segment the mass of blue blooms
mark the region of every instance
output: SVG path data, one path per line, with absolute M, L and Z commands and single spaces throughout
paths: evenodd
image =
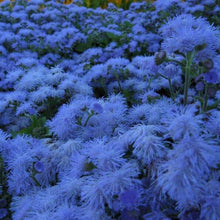
M 0 4 L 0 184 L 0 219 L 5 220 L 177 220 L 220 220 L 220 214 L 220 2 L 212 0 L 193 0 L 183 2 L 179 0 L 158 0 L 153 3 L 141 2 L 131 4 L 128 10 L 120 9 L 110 2 L 106 9 L 84 7 L 81 0 L 76 0 L 68 6 L 54 0 L 18 0 L 14 2 L 5 1 Z

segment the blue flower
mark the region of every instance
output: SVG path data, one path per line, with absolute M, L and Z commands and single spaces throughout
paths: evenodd
M 163 139 L 158 134 L 162 133 L 162 129 L 158 126 L 150 125 L 137 125 L 129 131 L 128 132 L 128 139 L 130 139 L 130 144 L 131 142 L 133 148 L 133 153 L 142 163 L 143 164 L 149 165 L 161 158 L 165 156 L 166 152 L 166 148 L 164 146 Z
M 94 164 L 100 172 L 107 171 L 113 171 L 118 169 L 123 165 L 127 162 L 126 161 L 123 157 L 124 153 L 122 149 L 120 149 L 117 145 L 117 143 L 107 142 L 106 142 L 105 138 L 101 139 L 102 140 L 97 139 L 93 141 L 84 144 L 85 151 L 87 154 L 89 158 Z
M 217 84 L 220 83 L 220 77 L 215 69 L 210 70 L 207 74 L 206 72 L 204 75 L 204 78 L 206 82 L 213 84 Z
M 139 211 L 134 209 L 134 210 L 125 209 L 121 211 L 121 219 L 124 220 L 138 220 L 140 215 L 140 212 Z
M 123 192 L 127 189 L 134 187 L 134 188 L 140 186 L 140 181 L 136 178 L 139 173 L 138 168 L 136 164 L 128 163 L 124 165 L 124 166 L 117 170 L 112 172 L 113 171 L 107 172 L 103 172 L 101 177 L 97 178 L 92 178 L 88 179 L 88 183 L 83 186 L 82 188 L 82 192 L 81 197 L 84 202 L 85 200 L 85 206 L 91 209 L 95 209 L 96 210 L 100 209 L 104 209 L 104 204 L 106 203 L 108 204 L 110 208 L 112 208 L 115 194 L 116 195 L 118 195 Z
M 174 139 L 176 141 L 181 140 L 187 135 L 189 135 L 193 137 L 198 137 L 201 131 L 202 119 L 201 115 L 195 115 L 196 110 L 195 106 L 190 106 L 187 108 L 180 107 L 179 109 L 172 109 L 174 110 L 170 112 L 170 117 L 166 119 L 164 117 L 164 122 L 167 127 L 168 135 Z
M 207 183 L 205 187 L 205 192 L 204 196 L 202 200 L 201 210 L 200 217 L 202 219 L 219 219 L 220 217 L 220 184 L 218 180 L 218 179 L 213 178 L 208 182 Z
M 144 220 L 163 220 L 161 219 L 166 220 L 170 220 L 170 218 L 168 218 L 165 214 L 158 210 L 155 210 L 155 211 L 145 214 L 143 217 Z
M 197 53 L 197 59 L 201 60 L 205 60 L 205 59 L 214 57 L 216 54 L 215 49 L 219 48 L 218 47 L 219 37 L 219 32 L 204 19 L 202 18 L 195 18 L 189 14 L 182 14 L 168 21 L 166 24 L 162 26 L 160 30 L 162 34 L 164 40 L 162 44 L 162 48 L 171 53 L 178 51 L 183 53 L 187 53 L 195 50 L 197 46 L 205 45 L 204 49 L 203 49 Z
M 169 0 L 165 1 L 161 0 L 156 0 L 158 1 L 154 2 L 155 7 L 157 11 L 162 11 L 160 10 L 164 11 L 168 10 L 169 7 L 176 5 L 181 5 L 181 3 L 177 0 Z
M 207 133 L 211 135 L 212 136 L 219 138 L 220 136 L 220 112 L 216 110 L 215 110 L 211 112 L 210 113 L 210 114 L 208 118 L 208 120 L 205 126 L 206 126 Z
M 201 81 L 197 83 L 195 87 L 197 91 L 203 91 L 204 87 L 205 87 L 203 81 L 202 83 Z
M 43 172 L 45 168 L 43 163 L 39 161 L 38 161 L 34 163 L 34 169 L 39 173 Z
M 71 205 L 70 206 L 67 202 L 59 206 L 58 207 L 55 213 L 51 216 L 50 217 L 51 220 L 54 219 L 59 219 L 71 220 L 75 220 L 79 219 L 75 216 L 77 216 L 76 212 L 77 214 L 79 211 L 77 207 Z
M 9 192 L 14 195 L 22 195 L 27 193 L 35 188 L 39 185 L 44 186 L 48 186 L 50 181 L 52 181 L 55 177 L 55 173 L 52 168 L 53 165 L 49 159 L 50 157 L 50 152 L 48 148 L 39 140 L 30 137 L 22 136 L 16 136 L 16 138 L 10 140 L 3 151 L 3 157 L 6 162 L 6 170 L 10 170 L 10 173 L 8 173 L 8 182 Z M 34 177 L 38 182 L 34 181 Z M 42 162 L 37 162 L 39 160 Z M 37 171 L 37 174 L 34 173 Z M 34 170 L 32 169 L 37 168 Z
M 6 208 L 0 208 L 0 219 L 2 219 L 7 216 L 8 212 Z
M 3 132 L 0 128 L 0 153 L 2 154 L 3 152 L 3 155 L 8 152 L 4 151 L 7 149 L 8 145 L 7 137 L 8 139 L 10 137 L 7 133 Z
M 176 65 L 175 65 L 171 63 L 165 66 L 163 74 L 167 77 L 171 78 L 171 80 L 174 76 L 182 74 L 181 73 L 180 67 L 179 69 Z
M 134 189 L 129 189 L 125 191 L 120 194 L 119 199 L 121 203 L 122 205 L 123 203 L 123 206 L 128 208 L 129 209 L 133 209 L 137 205 L 138 201 L 140 198 L 139 199 L 139 194 L 138 190 Z
M 216 167 L 220 160 L 220 150 L 218 146 L 213 143 L 206 142 L 206 140 L 200 137 L 191 137 L 187 134 L 178 144 L 174 144 L 173 149 L 168 154 L 168 161 L 160 165 L 159 170 L 157 181 L 157 187 L 162 190 L 163 194 L 168 194 L 171 198 L 177 202 L 177 208 L 181 210 L 185 210 L 194 207 L 198 207 L 202 196 L 204 192 L 206 180 L 209 178 L 212 167 Z
M 92 109 L 95 113 L 99 113 L 98 114 L 103 112 L 103 106 L 102 108 L 101 104 L 97 103 L 94 103 Z
M 76 97 L 69 105 L 65 105 L 61 106 L 61 107 L 56 115 L 48 124 L 52 132 L 53 132 L 61 139 L 65 140 L 69 138 L 74 138 L 81 134 L 83 138 L 100 137 L 104 136 L 106 133 L 113 132 L 115 128 L 122 124 L 123 120 L 126 110 L 125 99 L 120 95 L 113 95 L 108 98 L 109 99 L 97 101 L 97 99 L 88 96 L 83 98 L 83 100 L 81 96 Z M 95 115 L 94 108 L 94 104 L 98 104 L 99 102 L 103 109 L 103 111 Z

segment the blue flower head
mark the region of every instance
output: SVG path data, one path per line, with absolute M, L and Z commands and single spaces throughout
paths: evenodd
M 190 106 L 187 108 L 180 107 L 180 109 L 172 109 L 174 110 L 170 112 L 170 117 L 167 119 L 164 118 L 164 122 L 166 126 L 167 124 L 168 135 L 174 139 L 176 141 L 180 140 L 184 138 L 184 136 L 188 135 L 196 137 L 199 136 L 201 129 L 202 122 L 201 118 L 202 119 L 200 115 L 196 116 L 195 115 L 196 110 L 195 106 Z
M 119 169 L 114 171 L 104 172 L 103 171 L 102 176 L 97 179 L 91 178 L 93 179 L 89 179 L 88 183 L 83 186 L 82 188 L 82 192 L 81 197 L 84 202 L 85 200 L 85 206 L 91 209 L 99 210 L 100 209 L 104 209 L 104 204 L 107 203 L 110 208 L 112 208 L 115 195 L 119 195 L 126 190 L 131 188 L 135 188 L 141 185 L 139 180 L 135 178 L 138 174 L 139 173 L 138 168 L 136 164 L 129 164 L 127 163 Z
M 207 83 L 216 84 L 220 83 L 220 76 L 217 71 L 216 69 L 213 69 L 211 70 L 207 73 L 204 74 L 204 79 Z
M 126 135 L 128 135 L 128 139 L 130 139 L 130 143 L 132 144 L 133 150 L 133 154 L 143 163 L 141 164 L 149 165 L 161 158 L 165 155 L 166 151 L 166 149 L 163 144 L 162 139 L 162 138 L 158 135 L 162 133 L 162 129 L 158 126 L 152 125 L 138 125 L 131 129 Z
M 24 194 L 33 189 L 37 186 L 47 186 L 54 178 L 55 173 L 54 173 L 49 161 L 50 153 L 49 149 L 39 140 L 30 137 L 22 136 L 17 136 L 17 137 L 9 141 L 9 143 L 6 147 L 3 152 L 4 159 L 6 162 L 6 169 L 11 171 L 8 175 L 8 182 L 9 192 L 14 195 L 20 195 Z
M 129 209 L 134 209 L 137 204 L 139 199 L 140 199 L 139 197 L 139 193 L 137 189 L 129 189 L 125 191 L 120 194 L 119 198 L 120 202 L 122 205 L 123 206 Z
M 162 26 L 160 30 L 162 34 L 164 40 L 162 44 L 162 48 L 171 53 L 176 52 L 186 53 L 191 52 L 195 50 L 200 47 L 202 48 L 197 53 L 197 59 L 203 60 L 214 57 L 216 54 L 215 50 L 218 48 L 219 36 L 219 32 L 204 19 L 202 18 L 195 18 L 189 14 L 182 14 L 170 20 L 164 25 Z M 203 45 L 203 48 L 201 47 Z
M 168 161 L 160 165 L 159 170 L 157 181 L 157 185 L 161 189 L 163 194 L 167 193 L 173 200 L 177 201 L 177 208 L 181 210 L 188 209 L 194 207 L 198 207 L 202 196 L 204 192 L 206 180 L 210 177 L 211 169 L 217 166 L 220 160 L 220 150 L 218 146 L 214 143 L 210 143 L 201 137 L 190 137 L 188 133 L 178 144 L 175 144 L 173 149 L 168 154 Z
M 2 219 L 7 216 L 8 212 L 6 208 L 0 208 L 0 219 Z
M 104 136 L 106 133 L 113 132 L 116 127 L 121 123 L 118 122 L 123 122 L 123 117 L 127 109 L 125 103 L 125 99 L 120 95 L 113 95 L 105 100 L 98 100 L 89 96 L 83 99 L 82 100 L 81 96 L 75 98 L 69 105 L 65 105 L 61 106 L 61 107 L 56 115 L 48 124 L 52 132 L 56 135 L 61 139 L 66 140 L 69 138 L 74 138 L 81 134 L 83 138 L 100 137 Z
M 43 172 L 45 168 L 43 163 L 39 161 L 38 161 L 34 163 L 34 169 L 39 173 Z

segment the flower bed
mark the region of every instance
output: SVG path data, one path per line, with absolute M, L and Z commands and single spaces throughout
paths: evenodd
M 0 168 L 0 219 L 31 220 L 41 219 L 100 220 L 117 219 L 121 220 L 188 219 L 215 220 L 220 219 L 220 114 L 219 110 L 220 96 L 220 37 L 219 20 L 220 10 L 218 1 L 189 1 L 185 2 L 174 0 L 167 1 L 159 0 L 153 3 L 141 2 L 132 3 L 127 11 L 110 3 L 106 9 L 85 8 L 80 0 L 68 5 L 52 1 L 28 1 L 19 0 L 15 2 L 4 1 L 0 5 L 1 20 L 0 53 Z

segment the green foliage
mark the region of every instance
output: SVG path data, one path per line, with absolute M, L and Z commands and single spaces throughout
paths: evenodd
M 133 141 L 133 143 L 128 145 L 128 149 L 127 150 L 123 156 L 123 158 L 127 159 L 132 157 L 133 155 L 134 146 L 133 148 L 134 143 Z
M 104 48 L 110 43 L 113 41 L 118 42 L 121 38 L 121 36 L 117 35 L 114 34 L 110 32 L 106 32 L 98 33 L 97 31 L 93 31 L 88 37 L 86 41 L 87 42 L 80 42 L 75 45 L 74 44 L 73 50 L 77 52 L 82 53 L 88 49 L 94 47 L 100 47 Z
M 3 159 L 0 154 L 0 208 L 4 208 L 7 209 L 8 213 L 8 214 L 5 218 L 6 220 L 6 218 L 10 219 L 10 215 L 11 215 L 9 208 L 9 204 L 11 203 L 11 197 L 8 193 L 7 190 L 8 192 L 7 181 L 6 170 L 4 168 L 4 163 Z
M 15 136 L 20 134 L 21 135 L 23 134 L 30 135 L 36 138 L 44 138 L 50 136 L 50 132 L 48 127 L 45 126 L 47 119 L 46 117 L 38 117 L 34 115 L 35 116 L 30 116 L 31 122 L 30 126 L 27 127 L 17 132 L 12 133 L 12 136 L 15 137 Z
M 72 50 L 78 52 L 78 53 L 82 53 L 88 49 L 91 48 L 96 47 L 100 47 L 104 48 L 112 42 L 116 42 L 118 45 L 119 46 L 129 43 L 129 39 L 127 36 L 128 33 L 130 33 L 133 26 L 134 25 L 127 21 L 124 22 L 119 24 L 119 30 L 121 33 L 121 35 L 117 35 L 111 32 L 101 32 L 94 31 L 90 34 L 88 36 L 86 42 L 81 41 L 76 43 L 77 44 L 73 45 Z
M 98 168 L 91 162 L 86 162 L 84 166 L 85 171 L 89 171 L 88 172 L 93 170 L 94 169 Z
M 124 89 L 122 92 L 122 93 L 126 99 L 127 103 L 128 106 L 131 107 L 134 105 L 132 104 L 137 104 L 138 103 L 136 99 L 134 98 L 135 92 L 131 90 L 127 89 Z
M 124 22 L 119 24 L 119 30 L 123 32 L 124 33 L 130 33 L 132 31 L 132 27 L 135 25 L 133 24 L 128 21 L 124 21 Z
M 59 107 L 64 103 L 67 103 L 70 97 L 71 97 L 71 93 L 67 91 L 67 92 L 63 98 L 62 99 L 58 97 L 49 97 L 43 104 L 44 106 L 44 110 L 41 112 L 40 113 L 42 117 L 47 117 L 45 118 L 50 119 L 54 117 L 57 112 Z
M 219 26 L 220 24 L 220 12 L 213 13 L 213 10 L 214 12 L 216 6 L 220 6 L 220 0 L 216 0 L 215 3 L 207 5 L 206 4 L 203 11 L 201 11 L 199 10 L 194 12 L 193 15 L 198 18 L 199 17 L 206 17 L 207 19 L 210 23 L 210 24 L 214 24 L 214 26 Z

